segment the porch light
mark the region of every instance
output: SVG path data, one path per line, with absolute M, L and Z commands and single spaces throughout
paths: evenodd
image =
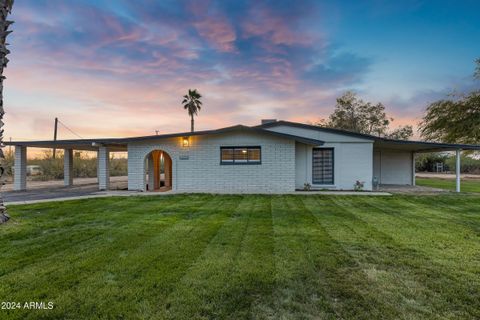
M 187 137 L 183 137 L 182 139 L 182 143 L 183 147 L 188 147 L 189 145 L 189 138 Z

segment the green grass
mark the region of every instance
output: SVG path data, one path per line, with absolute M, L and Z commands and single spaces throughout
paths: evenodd
M 416 178 L 416 184 L 420 186 L 424 186 L 436 188 L 444 189 L 452 191 L 455 191 L 456 187 L 456 181 L 453 179 L 426 178 Z M 480 180 L 470 180 L 461 180 L 461 192 L 480 192 Z
M 179 195 L 156 197 L 107 198 L 9 207 L 13 221 L 0 227 L 0 301 L 53 301 L 53 310 L 0 310 L 1 319 L 236 319 L 479 319 L 480 313 L 480 197 L 463 195 L 370 197 L 366 196 L 240 196 Z

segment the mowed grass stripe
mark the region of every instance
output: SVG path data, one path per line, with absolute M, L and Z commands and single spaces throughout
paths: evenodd
M 304 197 L 302 200 L 304 208 L 314 217 L 318 227 L 322 232 L 322 237 L 319 241 L 322 250 L 318 256 L 316 262 L 319 270 L 324 278 L 324 289 L 335 303 L 333 304 L 337 318 L 354 319 L 373 319 L 400 318 L 402 314 L 398 309 L 395 302 L 389 299 L 384 294 L 380 294 L 378 285 L 365 271 L 363 265 L 349 245 L 350 239 L 349 233 L 339 233 L 330 222 L 334 221 L 338 224 L 343 223 L 344 217 L 340 208 L 328 197 Z
M 426 197 L 410 196 L 374 197 L 321 196 L 213 195 L 175 195 L 166 197 L 94 199 L 83 202 L 78 201 L 9 207 L 15 223 L 0 226 L 0 265 L 4 272 L 0 279 L 0 294 L 3 300 L 55 301 L 55 310 L 0 311 L 0 319 L 105 319 L 109 318 L 180 319 L 303 319 L 430 319 L 447 318 L 480 319 L 480 261 L 475 251 L 480 247 L 480 197 L 451 195 Z
M 364 208 L 355 212 L 365 221 L 374 225 L 390 235 L 398 242 L 415 249 L 436 262 L 453 267 L 457 271 L 468 271 L 471 265 L 477 263 L 479 270 L 478 259 L 478 253 L 480 249 L 480 241 L 471 241 L 480 238 L 480 210 L 477 214 L 478 218 L 472 217 L 459 218 L 456 214 L 455 208 L 459 210 L 455 205 L 446 206 L 440 202 L 439 206 L 449 213 L 441 217 L 438 210 L 421 202 L 411 202 L 407 199 L 400 198 L 394 199 L 386 199 L 382 202 L 364 198 L 356 202 L 356 208 Z M 459 258 L 471 263 L 454 266 Z M 411 214 L 415 210 L 421 213 L 421 217 L 426 217 L 420 224 L 418 214 Z M 442 201 L 433 196 L 429 201 L 437 203 Z M 431 216 L 436 217 L 433 221 L 427 218 Z M 375 211 L 375 216 L 369 213 Z
M 164 202 L 157 202 L 157 207 L 148 206 L 149 215 L 136 214 L 136 216 L 126 220 L 122 217 L 123 224 L 119 226 L 113 226 L 92 236 L 86 231 L 82 222 L 78 223 L 80 228 L 72 227 L 65 228 L 68 235 L 59 235 L 53 239 L 49 237 L 33 250 L 25 254 L 25 259 L 19 258 L 7 251 L 1 251 L 0 269 L 4 275 L 0 290 L 12 283 L 18 283 L 33 284 L 32 277 L 38 280 L 44 279 L 50 283 L 54 280 L 49 276 L 51 270 L 57 270 L 57 264 L 59 260 L 70 265 L 69 269 L 63 270 L 67 275 L 72 273 L 72 268 L 78 267 L 73 270 L 76 274 L 88 276 L 92 271 L 87 268 L 95 270 L 97 265 L 92 259 L 100 259 L 99 263 L 107 258 L 114 259 L 113 253 L 117 250 L 123 250 L 127 247 L 133 248 L 132 236 L 137 242 L 142 242 L 149 238 L 154 236 L 163 228 L 168 228 L 178 221 L 182 221 L 183 217 L 188 212 L 182 213 L 174 201 Z M 148 219 L 152 216 L 157 216 L 172 210 L 179 213 L 159 219 L 163 224 L 151 224 L 147 226 L 139 225 L 137 220 Z M 81 280 L 75 276 L 72 283 L 65 281 L 59 284 L 58 289 L 62 290 L 61 286 L 68 288 Z M 109 211 L 97 219 L 116 221 L 117 219 Z M 28 248 L 31 244 L 27 238 L 23 243 L 15 243 L 15 247 Z M 17 263 L 8 265 L 3 262 L 11 259 Z M 55 278 L 63 279 L 59 273 L 55 271 Z M 197 206 L 208 200 L 204 198 L 202 202 L 196 201 Z M 11 274 L 16 268 L 22 272 Z M 87 211 L 83 207 L 79 206 L 83 213 Z M 84 238 L 85 233 L 90 236 Z M 94 225 L 90 228 L 95 230 Z
M 272 240 L 269 198 L 262 196 L 248 196 L 243 198 L 229 220 L 221 228 L 205 250 L 203 254 L 187 272 L 168 299 L 169 307 L 165 312 L 166 318 L 175 319 L 209 319 L 216 318 L 233 319 L 249 317 L 259 297 L 269 296 L 268 292 L 271 288 L 271 277 Z
M 439 214 L 440 210 L 432 204 L 443 201 L 435 197 L 430 197 L 431 203 L 429 207 L 425 200 L 414 202 L 411 198 L 405 199 L 398 198 L 394 201 L 398 203 L 399 213 L 410 217 L 413 207 L 425 217 L 436 217 L 418 223 L 416 228 L 406 228 L 392 226 L 392 220 L 386 212 L 384 208 L 393 208 L 392 200 L 382 206 L 377 202 L 367 199 L 362 200 L 371 206 L 370 212 L 374 211 L 375 215 L 355 210 L 363 220 L 388 233 L 398 244 L 429 258 L 423 265 L 419 259 L 410 259 L 404 264 L 409 264 L 418 275 L 426 280 L 425 284 L 434 292 L 437 299 L 426 302 L 430 304 L 434 302 L 439 303 L 434 313 L 438 313 L 450 304 L 444 316 L 480 318 L 480 310 L 474 306 L 476 301 L 480 301 L 480 262 L 478 252 L 480 252 L 480 232 L 476 231 L 479 224 L 475 222 L 475 217 L 465 218 L 464 224 L 456 220 L 454 208 L 465 203 L 461 197 L 452 199 L 451 203 L 445 210 L 445 219 Z M 479 201 L 480 198 L 470 198 L 471 201 Z M 451 310 L 451 305 L 455 305 L 455 311 Z M 361 207 L 362 203 L 357 203 L 357 208 Z M 440 208 L 447 207 L 441 203 Z M 376 220 L 375 217 L 383 217 Z
M 320 264 L 318 260 L 320 255 L 327 259 L 329 254 L 324 250 L 325 240 L 323 230 L 318 227 L 314 217 L 304 210 L 299 198 L 292 196 L 275 196 L 272 200 L 272 214 L 275 244 L 275 286 L 272 304 L 263 308 L 265 316 L 273 319 L 330 318 L 335 317 L 334 303 L 333 299 L 325 289 L 325 276 L 319 268 Z
M 430 214 L 441 220 L 443 219 L 448 223 L 454 222 L 460 225 L 465 226 L 471 229 L 476 233 L 480 233 L 480 198 L 476 196 L 448 196 L 442 197 L 436 196 L 431 198 L 425 197 L 418 197 L 414 200 L 405 196 L 402 202 L 411 206 L 425 210 L 429 210 Z M 431 205 L 435 202 L 435 206 Z M 434 210 L 431 210 L 433 206 Z
M 122 305 L 127 310 L 127 306 L 122 304 L 126 300 L 125 295 L 132 294 L 131 290 L 135 291 L 143 287 L 142 283 L 137 287 L 130 287 L 135 280 L 142 282 L 137 278 L 144 278 L 144 273 L 151 265 L 151 261 L 155 259 L 157 252 L 152 245 L 162 241 L 160 238 L 170 235 L 170 239 L 181 236 L 186 233 L 193 237 L 192 229 L 195 224 L 199 224 L 202 231 L 204 222 L 210 220 L 217 222 L 218 216 L 214 209 L 223 204 L 212 197 L 204 196 L 203 206 L 191 208 L 182 215 L 174 215 L 174 220 L 169 216 L 165 217 L 160 215 L 159 220 L 168 219 L 164 229 L 158 226 L 145 230 L 143 225 L 133 226 L 133 230 L 114 241 L 103 238 L 89 251 L 73 252 L 66 256 L 73 260 L 66 263 L 68 267 L 58 270 L 55 260 L 40 269 L 30 270 L 20 274 L 24 278 L 20 280 L 11 278 L 12 285 L 24 284 L 24 290 L 18 292 L 17 299 L 32 299 L 32 297 L 47 297 L 43 288 L 49 288 L 48 298 L 59 306 L 54 313 L 62 317 L 69 314 L 72 318 L 79 308 L 85 308 L 84 312 L 89 312 L 91 307 L 101 305 L 106 313 L 112 307 Z M 106 302 L 113 296 L 117 297 L 114 304 Z M 140 216 L 150 220 L 152 212 Z M 166 246 L 170 249 L 176 248 L 170 243 Z M 157 201 L 157 205 L 163 205 L 163 201 Z M 118 308 L 120 314 L 125 310 Z M 230 203 L 227 198 L 224 203 Z M 112 230 L 113 235 L 118 231 Z M 181 244 L 189 243 L 180 241 Z
M 191 207 L 191 211 L 180 222 L 169 228 L 158 232 L 156 236 L 151 238 L 133 250 L 123 255 L 114 263 L 104 266 L 100 272 L 96 273 L 96 277 L 84 283 L 76 290 L 72 292 L 72 300 L 76 294 L 87 298 L 81 303 L 86 313 L 90 307 L 99 307 L 98 316 L 121 318 L 143 317 L 148 318 L 150 314 L 154 314 L 167 307 L 167 297 L 188 269 L 202 253 L 212 238 L 227 219 L 229 214 L 237 204 L 234 196 L 227 196 L 219 199 L 213 196 L 205 196 L 209 198 L 205 204 L 199 207 Z M 95 283 L 103 283 L 102 288 L 95 288 Z M 68 310 L 69 316 L 75 314 L 75 310 Z M 100 297 L 100 301 L 89 297 Z
M 9 207 L 10 213 L 15 215 L 15 223 L 7 225 L 0 235 L 0 241 L 3 243 L 7 242 L 14 246 L 17 250 L 7 250 L 5 246 L 0 247 L 0 280 L 18 268 L 23 269 L 28 267 L 37 268 L 40 258 L 42 264 L 46 265 L 66 254 L 73 252 L 79 257 L 78 253 L 107 242 L 117 243 L 118 239 L 128 240 L 128 233 L 134 232 L 138 235 L 138 229 L 131 226 L 141 220 L 145 225 L 141 232 L 145 233 L 149 229 L 159 227 L 151 223 L 149 217 L 156 217 L 160 214 L 175 212 L 161 221 L 166 226 L 171 224 L 172 220 L 179 220 L 190 211 L 185 211 L 185 203 L 189 202 L 193 205 L 202 205 L 208 198 L 195 196 L 178 199 L 165 197 L 158 201 L 137 201 L 129 202 L 124 198 L 99 199 L 99 204 L 95 200 L 77 201 L 73 203 L 78 213 L 72 214 L 70 210 L 65 210 L 65 206 L 69 207 L 73 204 L 59 203 L 57 207 L 49 204 L 44 207 L 36 205 L 29 209 L 17 210 L 18 206 Z M 77 219 L 77 224 L 71 224 L 65 225 L 65 220 L 59 217 L 68 215 L 68 220 Z M 27 229 L 29 233 L 19 228 L 20 224 Z M 126 212 L 121 212 L 127 207 L 132 207 Z M 16 262 L 5 265 L 5 261 Z M 150 212 L 148 218 L 144 213 Z
M 352 205 L 352 199 L 336 197 L 331 199 L 341 208 L 341 214 L 344 218 L 341 224 L 335 221 L 335 225 L 339 231 L 339 226 L 344 225 L 343 236 L 350 236 L 349 250 L 354 254 L 370 275 L 386 288 L 395 287 L 398 291 L 387 290 L 393 294 L 390 298 L 394 301 L 404 301 L 404 315 L 421 312 L 431 316 L 440 314 L 445 317 L 473 316 L 476 311 L 468 306 L 473 297 L 468 295 L 458 298 L 458 294 L 466 289 L 463 285 L 458 283 L 459 279 L 451 272 L 447 273 L 443 272 L 443 268 L 423 252 L 412 246 L 408 246 L 396 240 L 393 236 L 394 230 L 387 234 L 383 228 L 378 228 L 378 224 L 373 217 L 378 217 L 375 210 L 362 208 L 361 201 Z M 445 296 L 458 308 L 446 308 Z M 369 217 L 370 222 L 364 222 L 360 216 Z M 396 234 L 402 231 L 397 229 Z
M 429 259 L 418 252 L 400 245 L 393 240 L 390 235 L 376 229 L 373 225 L 366 223 L 354 214 L 357 210 L 363 210 L 357 201 L 354 206 L 349 197 L 334 197 L 326 200 L 335 207 L 336 217 L 324 216 L 326 226 L 333 238 L 340 239 L 343 246 L 356 260 L 370 280 L 377 286 L 376 291 L 383 293 L 379 296 L 387 303 L 402 303 L 403 307 L 400 315 L 395 316 L 409 318 L 411 314 L 433 315 L 435 311 L 430 302 L 436 294 L 424 281 L 423 274 L 424 270 L 420 268 L 429 266 Z M 366 214 L 375 215 L 374 210 L 367 210 Z M 393 316 L 386 313 L 389 317 Z

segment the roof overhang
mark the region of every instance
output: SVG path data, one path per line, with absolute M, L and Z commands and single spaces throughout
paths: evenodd
M 403 151 L 408 151 L 421 153 L 434 152 L 452 151 L 459 150 L 480 150 L 480 146 L 475 145 L 457 144 L 436 143 L 432 142 L 414 141 L 391 140 L 383 139 L 379 139 L 374 142 L 374 148 L 383 149 L 389 149 Z
M 114 151 L 126 151 L 128 143 L 167 139 L 181 137 L 199 136 L 210 135 L 223 134 L 231 132 L 243 132 L 261 134 L 288 139 L 310 145 L 319 146 L 324 144 L 324 141 L 302 137 L 294 135 L 277 132 L 256 127 L 251 127 L 240 125 L 228 127 L 215 130 L 211 130 L 192 132 L 187 132 L 159 135 L 122 138 L 90 139 L 60 140 L 54 141 L 50 140 L 40 141 L 19 141 L 5 142 L 5 145 L 20 146 L 40 148 L 72 149 L 79 150 L 96 151 L 101 146 L 105 146 Z
M 374 148 L 379 148 L 400 150 L 416 152 L 436 152 L 460 150 L 480 150 L 480 145 L 458 144 L 443 143 L 419 141 L 389 139 L 371 135 L 358 133 L 339 129 L 322 127 L 320 126 L 306 124 L 280 120 L 281 121 L 271 122 L 257 126 L 257 128 L 269 128 L 282 125 L 319 131 L 366 139 L 372 140 L 374 143 Z
M 37 148 L 44 148 L 69 149 L 91 151 L 97 151 L 100 146 L 106 146 L 113 151 L 127 151 L 127 144 L 123 143 L 107 141 L 106 139 L 101 140 L 85 139 L 79 139 L 77 140 L 64 140 L 50 141 L 47 140 L 43 141 L 19 141 L 5 142 L 5 145 L 18 146 L 30 147 Z

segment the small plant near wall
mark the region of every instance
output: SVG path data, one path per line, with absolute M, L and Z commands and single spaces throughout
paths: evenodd
M 354 185 L 354 190 L 357 191 L 362 191 L 364 188 L 364 184 L 365 182 L 357 180 Z
M 304 186 L 303 190 L 306 191 L 310 191 L 311 189 L 311 184 L 307 182 L 303 184 L 305 185 Z

